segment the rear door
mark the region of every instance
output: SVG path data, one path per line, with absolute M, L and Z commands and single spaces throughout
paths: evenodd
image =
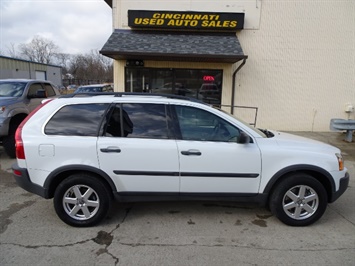
M 261 170 L 261 158 L 260 151 L 255 143 L 239 144 L 236 141 L 242 131 L 235 126 L 216 115 L 207 111 L 193 107 L 187 106 L 175 106 L 175 108 L 181 134 L 181 140 L 177 141 L 180 164 L 181 183 L 180 188 L 180 193 L 257 193 L 259 187 Z
M 124 103 L 113 106 L 108 116 L 107 121 L 103 127 L 102 135 L 98 140 L 98 153 L 100 168 L 110 175 L 116 186 L 119 192 L 173 192 L 178 193 L 179 189 L 179 169 L 177 148 L 175 139 L 172 139 L 168 127 L 167 108 L 165 104 L 136 103 Z

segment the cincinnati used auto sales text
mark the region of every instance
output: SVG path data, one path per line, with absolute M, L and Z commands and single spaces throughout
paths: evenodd
M 162 26 L 162 25 L 174 27 L 212 27 L 231 28 L 235 28 L 237 25 L 237 21 L 233 20 L 226 20 L 222 21 L 218 19 L 220 19 L 220 15 L 216 15 L 212 14 L 209 15 L 205 14 L 180 14 L 176 13 L 172 14 L 166 13 L 160 14 L 162 13 L 154 13 L 151 18 L 134 18 L 134 25 L 139 25 Z

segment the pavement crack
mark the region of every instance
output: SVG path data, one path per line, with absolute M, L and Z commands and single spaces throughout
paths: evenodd
M 106 252 L 107 254 L 111 256 L 114 260 L 114 262 L 115 260 L 114 265 L 117 265 L 119 262 L 119 258 L 115 256 L 111 253 L 107 251 Z
M 310 249 L 309 247 L 303 248 L 294 248 L 296 249 L 288 248 L 270 248 L 258 246 L 254 244 L 247 245 L 229 244 L 198 244 L 196 240 L 191 243 L 181 244 L 175 244 L 143 243 L 137 243 L 117 242 L 117 244 L 125 246 L 134 247 L 199 247 L 222 248 L 231 247 L 236 248 L 249 249 L 269 251 L 288 251 L 311 252 L 317 252 L 340 251 L 345 251 L 354 252 L 355 248 L 351 247 L 333 248 L 328 248 Z M 63 247 L 69 247 L 86 243 L 92 241 L 96 243 L 94 239 L 86 239 L 88 240 L 79 241 L 74 243 L 59 245 L 25 245 L 13 243 L 0 243 L 0 246 L 9 245 L 25 248 L 32 249 L 44 248 Z M 107 250 L 108 246 L 104 248 L 100 249 L 95 253 L 98 255 L 105 253 L 111 256 L 115 261 L 115 266 L 119 261 L 119 259 Z
M 126 210 L 126 212 L 120 224 L 121 224 L 125 221 L 128 216 L 129 213 L 133 207 L 132 206 L 128 208 L 126 208 L 125 212 Z
M 93 239 L 86 239 L 88 240 L 84 240 L 73 243 L 58 245 L 25 245 L 14 243 L 4 243 L 4 242 L 0 244 L 0 246 L 3 245 L 10 245 L 24 248 L 31 249 L 45 248 L 62 247 L 69 247 L 77 245 L 84 244 L 92 240 Z
M 214 244 L 198 244 L 195 240 L 193 243 L 181 244 L 170 244 L 148 243 L 131 243 L 119 242 L 117 243 L 124 246 L 135 247 L 191 247 L 204 247 L 217 248 L 219 247 L 224 248 L 228 247 L 259 250 L 270 251 L 293 251 L 306 252 L 304 251 L 311 252 L 334 251 L 344 251 L 342 250 L 353 252 L 355 248 L 352 247 L 336 248 L 313 249 L 307 248 L 298 248 L 294 249 L 290 248 L 270 248 L 257 246 L 252 244 L 250 245 L 227 244 L 222 244 L 218 243 Z
M 84 244 L 89 242 L 92 241 L 99 245 L 105 245 L 105 247 L 100 249 L 96 252 L 97 257 L 98 256 L 105 253 L 109 255 L 110 257 L 114 259 L 115 264 L 116 266 L 119 262 L 119 258 L 115 256 L 111 253 L 108 251 L 108 247 L 111 245 L 113 238 L 113 234 L 102 231 L 99 231 L 96 237 L 72 243 L 59 245 L 25 245 L 14 243 L 0 243 L 0 246 L 6 245 L 10 245 L 23 248 L 29 249 L 50 248 L 56 248 L 61 247 L 59 248 L 68 247 Z

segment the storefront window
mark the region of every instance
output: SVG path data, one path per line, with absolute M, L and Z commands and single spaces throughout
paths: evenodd
M 125 85 L 126 83 L 125 92 L 139 92 L 173 94 L 196 98 L 208 103 L 219 105 L 221 102 L 222 80 L 223 75 L 222 70 L 211 70 L 189 69 L 166 69 L 144 68 L 127 67 L 126 72 Z

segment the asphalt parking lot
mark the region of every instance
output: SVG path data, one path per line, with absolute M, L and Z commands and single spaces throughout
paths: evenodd
M 329 204 L 326 212 L 320 221 L 311 226 L 299 228 L 284 225 L 267 210 L 254 205 L 216 202 L 175 202 L 153 203 L 116 204 L 105 221 L 98 226 L 90 228 L 75 228 L 62 223 L 55 213 L 52 200 L 46 200 L 25 191 L 17 186 L 11 174 L 11 164 L 16 161 L 8 158 L 0 146 L 0 265 L 161 265 L 335 265 L 355 265 L 355 142 L 349 143 L 343 141 L 344 135 L 340 133 L 322 133 L 301 132 L 297 134 L 327 142 L 342 149 L 351 178 L 349 187 L 345 194 L 333 204 Z

